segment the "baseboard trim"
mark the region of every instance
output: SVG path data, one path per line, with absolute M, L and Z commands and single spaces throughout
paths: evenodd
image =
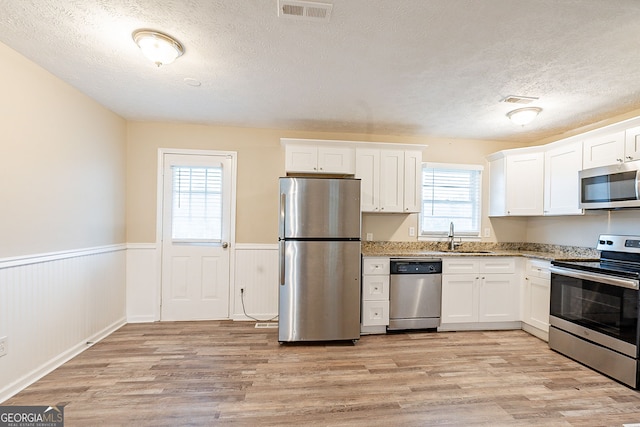
M 100 341 L 127 323 L 125 318 L 121 318 L 107 327 L 70 348 L 34 370 L 10 384 L 0 389 L 0 404 L 35 382 L 54 370 L 96 343 Z
M 150 323 L 155 322 L 160 320 L 156 318 L 152 315 L 138 315 L 136 316 L 127 317 L 127 322 L 125 323 Z

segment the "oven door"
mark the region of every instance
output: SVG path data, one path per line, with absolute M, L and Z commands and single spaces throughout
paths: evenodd
M 638 281 L 600 274 L 552 266 L 551 273 L 550 325 L 582 338 L 634 358 L 638 358 Z

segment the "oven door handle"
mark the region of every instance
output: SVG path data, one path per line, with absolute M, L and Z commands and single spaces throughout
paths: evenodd
M 550 268 L 550 272 L 569 277 L 597 282 L 611 285 L 621 287 L 637 290 L 640 288 L 639 284 L 637 280 L 620 278 L 596 273 L 579 271 L 562 267 L 552 266 Z

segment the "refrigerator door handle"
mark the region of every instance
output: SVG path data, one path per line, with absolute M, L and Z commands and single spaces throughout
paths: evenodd
M 285 263 L 284 244 L 284 240 L 280 240 L 279 242 L 280 248 L 279 247 L 280 265 L 280 285 L 283 286 L 285 285 Z
M 279 237 L 284 240 L 285 226 L 285 213 L 286 195 L 285 193 L 281 193 L 280 198 L 280 224 Z

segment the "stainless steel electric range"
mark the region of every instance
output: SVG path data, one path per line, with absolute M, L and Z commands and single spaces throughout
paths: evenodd
M 549 343 L 550 348 L 563 354 L 635 389 L 639 389 L 639 335 L 638 318 L 640 275 L 640 236 L 601 235 L 596 248 L 601 251 L 600 262 L 552 262 Z

